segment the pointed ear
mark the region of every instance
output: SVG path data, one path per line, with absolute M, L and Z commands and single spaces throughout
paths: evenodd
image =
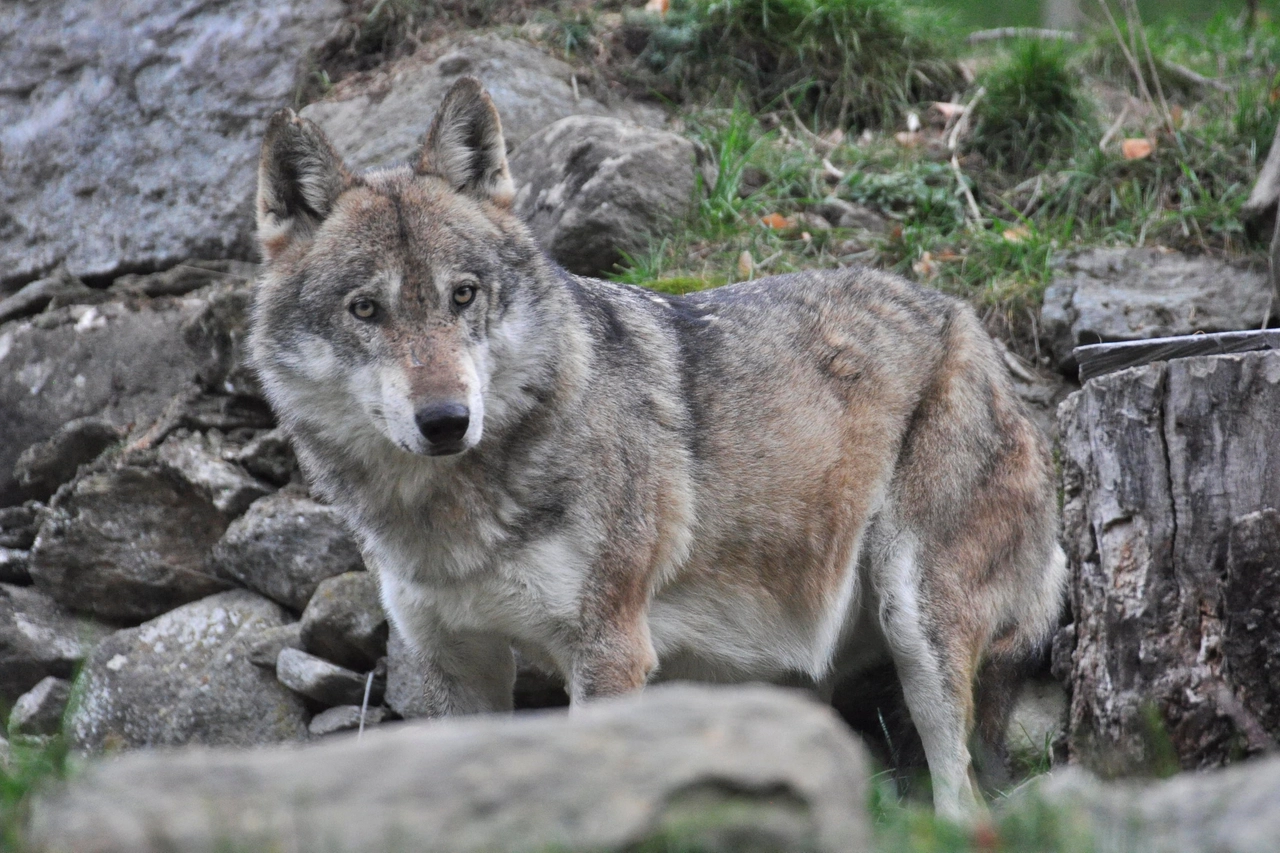
M 298 240 L 308 238 L 330 213 L 338 196 L 356 181 L 319 127 L 288 109 L 281 109 L 271 116 L 261 150 L 257 202 L 257 229 L 264 260 L 270 262 Z
M 439 109 L 418 155 L 415 171 L 420 175 L 434 175 L 443 179 L 459 192 L 506 207 L 514 198 L 514 187 L 508 168 L 500 119 L 491 99 L 478 80 L 472 77 L 463 77 L 458 80 L 449 91 Z

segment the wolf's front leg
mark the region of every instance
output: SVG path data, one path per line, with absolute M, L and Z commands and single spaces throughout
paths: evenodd
M 579 706 L 592 699 L 623 695 L 641 689 L 657 665 L 657 657 L 651 641 L 646 610 L 622 616 L 615 612 L 612 620 L 596 620 L 584 627 L 575 646 L 572 668 L 568 678 L 571 706 Z

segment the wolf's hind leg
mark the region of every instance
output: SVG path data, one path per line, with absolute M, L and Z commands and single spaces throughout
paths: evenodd
M 881 569 L 880 602 L 880 623 L 903 690 L 904 698 L 923 745 L 932 780 L 935 809 L 941 815 L 958 820 L 982 810 L 971 775 L 971 757 L 967 745 L 972 713 L 972 662 L 949 650 L 946 643 L 950 626 L 934 624 L 928 629 L 922 600 L 915 544 L 904 536 L 893 544 Z

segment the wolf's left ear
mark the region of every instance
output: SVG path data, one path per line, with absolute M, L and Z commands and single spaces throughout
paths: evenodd
M 257 227 L 264 260 L 271 261 L 297 240 L 307 238 L 329 215 L 339 195 L 357 180 L 346 168 L 323 132 L 313 122 L 298 116 L 289 108 L 274 113 L 269 121 L 260 156 L 257 201 Z
M 506 207 L 514 198 L 514 186 L 508 168 L 500 119 L 493 102 L 478 80 L 472 77 L 463 77 L 456 82 L 445 97 L 420 150 L 415 167 L 416 174 L 440 176 L 458 192 Z

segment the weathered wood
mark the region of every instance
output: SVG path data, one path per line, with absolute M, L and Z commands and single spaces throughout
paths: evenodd
M 1190 357 L 1267 350 L 1280 350 L 1280 329 L 1268 329 L 1158 338 L 1145 340 L 1096 344 L 1076 347 L 1073 354 L 1079 368 L 1079 378 L 1082 383 L 1112 372 L 1153 362 Z
M 1064 541 L 1072 571 L 1071 595 L 1074 623 L 1055 644 L 1055 671 L 1064 674 L 1072 693 L 1068 748 L 1075 758 L 1101 772 L 1166 771 L 1216 765 L 1267 747 L 1280 733 L 1280 678 L 1272 665 L 1248 650 L 1259 643 L 1280 646 L 1274 617 L 1275 602 L 1258 599 L 1280 586 L 1280 557 L 1264 553 L 1275 532 L 1267 525 L 1280 505 L 1280 351 L 1261 351 L 1161 361 L 1095 378 L 1065 402 L 1060 411 L 1064 489 Z

